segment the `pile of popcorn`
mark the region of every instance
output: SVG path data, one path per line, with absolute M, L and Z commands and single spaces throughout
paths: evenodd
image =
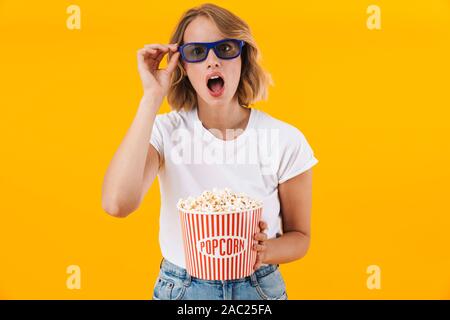
M 178 208 L 188 211 L 190 210 L 197 211 L 219 212 L 228 211 L 244 211 L 259 207 L 263 204 L 255 199 L 250 198 L 244 193 L 236 193 L 227 188 L 221 189 L 213 188 L 212 191 L 206 190 L 201 195 L 196 198 L 191 196 L 185 199 L 180 199 L 177 204 Z

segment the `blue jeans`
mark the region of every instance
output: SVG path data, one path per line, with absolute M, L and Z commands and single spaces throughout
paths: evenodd
M 285 283 L 277 265 L 270 265 L 262 266 L 251 275 L 243 278 L 231 280 L 206 280 L 193 277 L 184 269 L 172 263 L 164 258 L 161 262 L 159 275 L 154 286 L 153 296 L 153 300 L 288 300 Z

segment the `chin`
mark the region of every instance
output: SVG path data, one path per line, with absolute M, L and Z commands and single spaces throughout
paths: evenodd
M 216 97 L 216 98 L 209 95 L 209 93 L 206 93 L 206 99 L 202 99 L 209 105 L 221 105 L 228 104 L 231 102 L 231 98 L 228 97 L 223 95 L 219 97 Z

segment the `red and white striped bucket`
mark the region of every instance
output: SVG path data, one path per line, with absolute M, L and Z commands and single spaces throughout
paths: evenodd
M 178 210 L 180 214 L 186 262 L 186 269 L 190 275 L 199 278 L 209 280 L 228 280 L 240 278 L 248 276 L 253 273 L 253 267 L 256 261 L 257 253 L 253 248 L 253 245 L 258 242 L 253 237 L 261 218 L 263 208 L 260 207 L 241 212 L 208 212 L 186 211 L 178 207 Z

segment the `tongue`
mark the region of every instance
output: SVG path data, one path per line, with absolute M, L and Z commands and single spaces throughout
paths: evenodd
M 211 90 L 214 92 L 219 92 L 221 90 L 222 86 L 221 81 L 214 81 L 211 85 Z

